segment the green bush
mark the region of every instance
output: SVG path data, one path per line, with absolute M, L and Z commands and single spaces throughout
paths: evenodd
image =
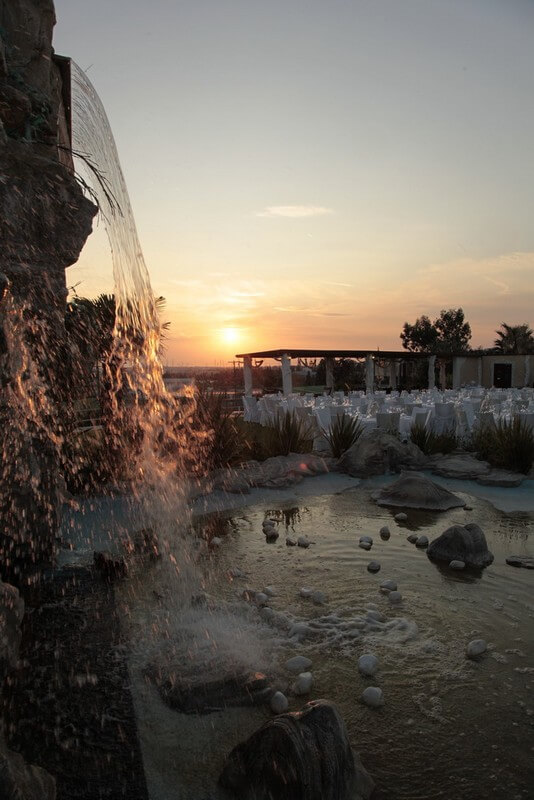
M 472 434 L 472 446 L 482 459 L 487 460 L 492 466 L 512 471 L 528 474 L 534 461 L 534 431 L 520 419 L 517 417 L 510 422 L 500 421 L 494 425 L 488 424 L 477 426 Z
M 335 417 L 332 422 L 329 431 L 323 434 L 330 447 L 332 454 L 335 458 L 339 458 L 349 449 L 353 446 L 360 437 L 363 431 L 363 427 L 357 419 L 343 413 Z
M 458 440 L 456 435 L 453 431 L 440 434 L 435 433 L 421 425 L 416 423 L 411 428 L 410 434 L 412 442 L 426 455 L 430 455 L 438 453 L 447 454 L 458 448 Z
M 237 463 L 241 459 L 244 446 L 244 442 L 232 413 L 226 409 L 226 395 L 221 393 L 214 393 L 200 387 L 196 394 L 196 405 L 192 420 L 192 431 L 197 434 L 197 447 L 200 452 L 195 456 L 202 461 L 202 471 L 206 472 L 213 468 L 224 467 Z

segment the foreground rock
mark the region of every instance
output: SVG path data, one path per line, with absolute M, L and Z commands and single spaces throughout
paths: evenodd
M 396 437 L 382 431 L 374 431 L 368 436 L 362 437 L 339 459 L 339 470 L 355 477 L 366 477 L 401 471 L 403 468 L 414 469 L 423 469 L 427 464 L 427 458 L 417 446 L 411 442 L 403 443 Z
M 419 473 L 404 474 L 396 481 L 389 486 L 382 489 L 373 496 L 378 505 L 438 511 L 443 511 L 464 505 L 463 501 L 451 492 Z
M 490 474 L 490 467 L 487 462 L 478 460 L 472 455 L 465 453 L 455 453 L 448 455 L 434 457 L 431 468 L 434 473 L 443 477 L 471 480 L 476 480 L 485 475 Z
M 519 487 L 525 478 L 525 475 L 511 472 L 504 470 L 492 470 L 490 473 L 481 475 L 477 478 L 477 482 L 481 485 L 496 487 L 511 488 Z
M 374 783 L 351 748 L 344 723 L 335 706 L 324 699 L 308 703 L 301 712 L 281 715 L 267 722 L 246 741 L 238 745 L 229 755 L 219 779 L 220 785 L 241 800 L 368 800 L 374 789 Z
M 478 569 L 486 567 L 493 562 L 494 556 L 488 549 L 485 535 L 478 525 L 472 523 L 465 526 L 453 525 L 437 538 L 431 542 L 427 549 L 427 554 L 430 559 L 445 562 L 449 564 L 453 561 L 462 561 L 468 567 Z
M 54 779 L 50 774 L 40 767 L 26 763 L 21 755 L 8 749 L 0 736 L 0 800 L 56 800 L 56 784 Z
M 213 490 L 220 490 L 235 493 L 248 493 L 251 488 L 283 488 L 292 486 L 301 482 L 303 478 L 327 473 L 329 469 L 327 460 L 313 454 L 291 454 L 287 456 L 278 456 L 266 459 L 264 462 L 250 461 L 237 469 L 221 469 L 212 473 L 204 486 L 200 487 L 200 494 L 206 494 Z

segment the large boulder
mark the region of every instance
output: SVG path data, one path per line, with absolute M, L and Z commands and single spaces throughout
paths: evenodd
M 21 755 L 7 749 L 3 740 L 0 735 L 0 800 L 56 800 L 56 786 L 55 779 L 43 769 L 34 765 L 27 764 Z
M 486 567 L 494 561 L 494 555 L 489 551 L 484 533 L 478 525 L 473 523 L 465 526 L 454 525 L 449 528 L 436 539 L 431 542 L 427 550 L 428 557 L 433 560 L 449 563 L 453 561 L 463 561 L 467 567 L 478 569 Z
M 280 715 L 268 721 L 246 741 L 236 746 L 227 759 L 219 779 L 220 785 L 241 800 L 367 800 L 373 792 L 374 783 L 351 748 L 344 723 L 335 706 L 326 700 L 317 700 L 307 704 L 301 712 Z
M 435 483 L 420 473 L 405 473 L 392 484 L 383 488 L 373 496 L 378 505 L 439 511 L 444 511 L 452 508 L 465 506 L 464 502 L 451 492 Z
M 20 627 L 24 613 L 24 602 L 16 588 L 0 580 L 0 682 L 4 673 L 17 664 L 21 634 Z
M 403 443 L 395 436 L 383 431 L 376 430 L 371 432 L 369 436 L 360 437 L 357 441 L 339 460 L 339 470 L 355 477 L 365 477 L 396 472 L 400 472 L 403 468 L 410 469 L 424 469 L 427 464 L 427 458 L 417 446 L 411 442 Z

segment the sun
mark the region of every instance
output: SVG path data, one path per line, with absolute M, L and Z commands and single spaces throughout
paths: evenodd
M 225 344 L 232 345 L 236 344 L 240 338 L 240 333 L 239 329 L 232 327 L 225 327 L 220 330 L 220 338 Z

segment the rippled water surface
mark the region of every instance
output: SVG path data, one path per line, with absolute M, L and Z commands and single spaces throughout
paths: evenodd
M 302 653 L 312 658 L 315 683 L 311 698 L 325 697 L 338 703 L 348 727 L 350 739 L 376 780 L 380 800 L 433 800 L 437 798 L 534 798 L 534 572 L 506 566 L 506 554 L 534 554 L 534 514 L 524 513 L 503 514 L 484 501 L 463 495 L 473 510 L 456 509 L 442 514 L 408 511 L 408 522 L 395 523 L 393 511 L 375 506 L 369 496 L 377 481 L 337 495 L 314 498 L 299 507 L 252 508 L 220 518 L 214 529 L 224 542 L 207 557 L 211 575 L 210 592 L 231 599 L 245 585 L 257 590 L 271 585 L 277 592 L 270 605 L 295 620 L 317 621 L 310 637 L 282 643 L 277 656 L 280 665 L 291 654 Z M 452 572 L 430 562 L 425 553 L 406 540 L 410 531 L 425 532 L 431 540 L 451 524 L 477 522 L 485 532 L 496 561 L 480 575 Z M 364 614 L 372 603 L 389 619 L 406 619 L 401 625 L 361 631 L 348 623 Z M 378 655 L 381 669 L 370 681 L 359 676 L 356 658 L 366 651 Z M 381 686 L 386 705 L 378 711 L 361 706 L 359 698 L 366 685 Z M 466 642 L 479 637 L 488 640 L 489 652 L 477 663 L 465 659 Z M 379 584 L 388 577 L 396 580 L 404 601 L 394 608 L 379 590 Z M 275 543 L 266 543 L 260 524 L 267 515 L 280 521 L 280 536 Z M 303 586 L 321 590 L 329 597 L 326 606 L 318 606 L 298 595 Z M 311 548 L 286 547 L 285 532 L 311 539 Z M 370 553 L 358 548 L 359 536 L 371 535 L 375 541 Z M 368 561 L 377 559 L 382 566 L 378 575 L 367 572 Z M 387 524 L 392 532 L 389 541 L 381 540 L 378 529 Z M 232 580 L 228 573 L 237 566 L 247 577 Z M 213 535 L 213 520 L 199 523 Z

